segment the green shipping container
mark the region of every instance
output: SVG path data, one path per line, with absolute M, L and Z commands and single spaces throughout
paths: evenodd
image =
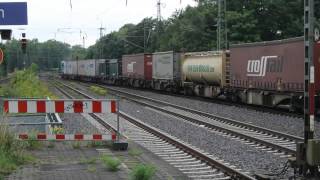
M 112 78 L 118 78 L 121 74 L 121 69 L 122 71 L 121 65 L 121 61 L 120 61 L 117 59 L 108 59 L 110 60 L 106 60 L 106 71 L 107 77 Z
M 97 65 L 96 67 L 97 67 L 98 74 L 96 74 L 100 77 L 103 77 L 107 75 L 107 71 L 106 60 L 102 59 L 96 61 Z

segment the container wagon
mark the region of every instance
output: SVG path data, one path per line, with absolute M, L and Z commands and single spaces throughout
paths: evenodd
M 181 75 L 180 77 L 181 71 L 180 72 L 181 66 L 181 55 L 180 53 L 176 53 L 172 51 L 168 51 L 170 52 L 161 52 L 153 53 L 152 58 L 152 83 L 151 85 L 152 89 L 161 90 L 167 91 L 178 92 L 181 86 Z
M 224 94 L 225 90 L 229 85 L 230 81 L 229 72 L 229 52 L 219 51 L 217 52 L 204 52 L 186 53 L 182 59 L 182 73 L 181 75 L 184 94 L 193 94 L 198 96 L 211 97 L 218 97 Z
M 63 74 L 61 75 L 63 78 L 70 79 L 76 79 L 77 77 L 77 65 L 76 61 L 61 61 L 61 69 Z
M 231 82 L 233 98 L 231 99 L 250 104 L 277 107 L 285 107 L 293 110 L 298 109 L 303 109 L 304 72 L 304 39 L 299 37 L 290 39 L 256 43 L 233 45 L 231 47 Z M 320 74 L 319 67 L 319 42 L 315 47 L 315 52 L 317 52 L 315 59 L 315 82 L 317 94 L 319 93 Z
M 152 75 L 152 54 L 135 54 L 133 55 L 123 55 L 122 60 L 122 80 L 123 85 L 130 86 L 134 87 L 149 88 L 151 87 Z
M 117 85 L 121 85 L 121 81 L 120 77 L 122 73 L 122 65 L 121 60 L 115 59 L 107 59 L 106 62 L 106 77 L 104 83 L 109 84 Z
M 90 59 L 88 60 L 78 60 L 76 61 L 78 65 L 78 75 L 81 80 L 88 81 L 96 81 L 96 79 L 99 75 L 97 69 L 98 69 L 96 64 L 98 63 L 96 62 L 100 60 Z

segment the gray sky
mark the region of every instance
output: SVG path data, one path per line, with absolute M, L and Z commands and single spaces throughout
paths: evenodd
M 78 44 L 82 44 L 82 38 L 80 38 L 80 30 L 82 35 L 83 36 L 87 36 L 85 41 L 86 47 L 93 45 L 99 36 L 99 32 L 98 28 L 102 25 L 105 29 L 104 34 L 117 30 L 123 25 L 127 23 L 138 23 L 145 17 L 156 17 L 157 13 L 157 0 L 128 0 L 128 4 L 126 7 L 126 0 L 71 0 L 72 4 L 72 10 L 70 6 L 70 0 L 27 0 L 28 4 L 28 18 L 29 24 L 26 26 L 12 26 L 9 28 L 13 29 L 13 35 L 15 38 L 19 38 L 22 31 L 26 32 L 28 39 L 36 38 L 42 41 L 55 38 L 60 41 L 68 43 L 73 45 Z M 162 18 L 169 18 L 175 10 L 184 8 L 188 5 L 194 6 L 195 4 L 194 0 L 181 0 L 181 5 L 179 0 L 162 0 Z M 18 0 L 6 0 L 6 2 L 14 2 Z M 8 26 L 1 26 L 1 28 L 5 28 Z

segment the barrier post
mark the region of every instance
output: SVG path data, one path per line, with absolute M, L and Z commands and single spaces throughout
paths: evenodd
M 117 142 L 121 141 L 120 140 L 120 128 L 119 117 L 119 113 L 120 103 L 118 102 L 120 102 L 119 98 L 116 102 L 116 107 L 117 105 L 116 109 L 117 119 Z

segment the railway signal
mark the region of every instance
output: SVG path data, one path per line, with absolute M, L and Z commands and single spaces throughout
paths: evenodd
M 24 33 L 22 33 L 21 46 L 21 47 L 23 54 L 26 54 L 27 43 L 26 34 Z
M 318 38 L 318 33 L 314 26 L 315 24 L 314 0 L 304 0 L 304 32 L 305 38 L 305 68 L 304 78 L 305 82 L 304 87 L 304 121 L 305 119 L 304 128 L 304 143 L 297 143 L 297 152 L 296 157 L 293 161 L 292 164 L 295 168 L 299 170 L 299 174 L 310 177 L 319 177 L 320 173 L 318 168 L 320 164 L 320 156 L 319 152 L 320 148 L 320 140 L 314 139 L 314 135 L 315 127 L 314 123 L 315 119 L 315 79 L 314 52 L 315 42 Z

